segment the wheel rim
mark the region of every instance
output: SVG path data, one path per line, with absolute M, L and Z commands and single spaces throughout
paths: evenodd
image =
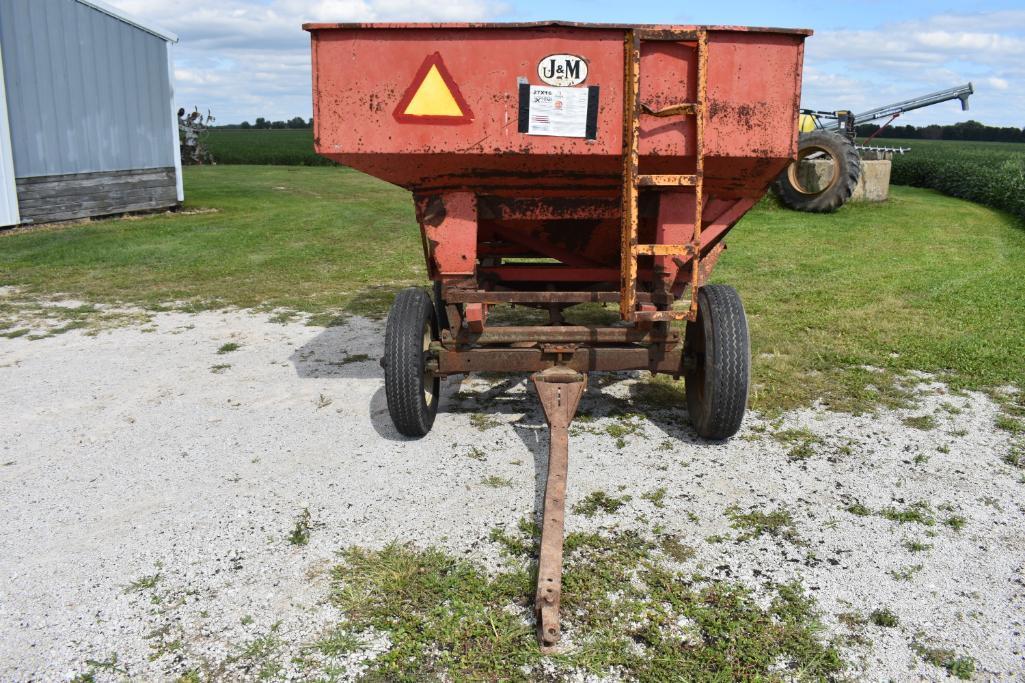
M 429 406 L 433 404 L 435 394 L 434 389 L 434 379 L 432 374 L 428 371 L 427 364 L 423 363 L 423 367 L 422 382 L 425 404 Z M 432 332 L 430 320 L 424 322 L 422 351 L 425 359 L 430 348 L 432 341 Z
M 822 146 L 814 145 L 801 149 L 797 160 L 788 167 L 787 174 L 790 185 L 799 193 L 806 196 L 816 196 L 824 193 L 833 187 L 840 177 L 840 167 L 839 160 L 833 157 L 829 150 Z M 831 162 L 832 173 L 828 182 L 818 190 L 809 190 L 800 181 L 798 171 L 802 161 L 823 153 Z

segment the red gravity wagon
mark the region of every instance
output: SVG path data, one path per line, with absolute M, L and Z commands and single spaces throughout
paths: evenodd
M 495 24 L 307 24 L 312 37 L 315 143 L 318 154 L 412 191 L 433 295 L 416 287 L 399 292 L 388 318 L 383 362 L 388 410 L 399 433 L 413 437 L 425 436 L 435 420 L 442 377 L 479 371 L 531 373 L 551 431 L 536 605 L 539 640 L 545 648 L 557 644 L 569 427 L 590 371 L 645 371 L 684 377 L 689 418 L 699 436 L 717 441 L 734 435 L 742 423 L 748 393 L 750 361 L 748 329 L 742 302 L 733 287 L 705 282 L 725 246 L 724 237 L 795 157 L 804 41 L 810 30 L 722 26 L 615 25 L 543 22 Z M 588 326 L 565 323 L 564 309 L 589 302 L 619 305 L 618 323 Z M 532 306 L 549 312 L 545 325 L 492 325 L 488 309 L 501 304 Z

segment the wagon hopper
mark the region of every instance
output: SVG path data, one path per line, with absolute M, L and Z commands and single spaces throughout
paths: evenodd
M 711 26 L 638 26 L 546 22 L 513 24 L 308 24 L 313 43 L 315 144 L 321 155 L 411 190 L 434 295 L 413 287 L 398 294 L 388 319 L 383 360 L 388 409 L 398 431 L 415 438 L 430 431 L 438 407 L 441 377 L 479 371 L 531 373 L 551 430 L 536 605 L 539 640 L 544 648 L 560 640 L 559 605 L 569 426 L 591 371 L 647 370 L 685 378 L 688 412 L 697 433 L 710 440 L 729 438 L 741 427 L 747 397 L 750 359 L 747 322 L 739 296 L 730 286 L 704 284 L 725 246 L 723 238 L 795 156 L 805 30 Z M 590 301 L 618 306 L 620 321 L 609 325 L 567 325 L 562 314 L 567 307 Z M 549 312 L 547 325 L 496 325 L 488 315 L 497 304 L 529 305 Z

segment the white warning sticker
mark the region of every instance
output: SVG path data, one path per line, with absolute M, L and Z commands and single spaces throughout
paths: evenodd
M 588 138 L 589 88 L 538 86 L 531 85 L 529 89 L 529 104 L 527 134 L 540 135 Z

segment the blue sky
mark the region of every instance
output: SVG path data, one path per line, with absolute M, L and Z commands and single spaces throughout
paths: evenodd
M 175 49 L 177 92 L 180 106 L 210 108 L 222 124 L 260 117 L 276 119 L 310 115 L 310 75 L 308 37 L 299 28 L 303 21 L 522 20 L 555 19 L 607 22 L 765 25 L 814 28 L 816 34 L 807 41 L 803 99 L 805 106 L 824 109 L 848 108 L 858 111 L 973 81 L 977 90 L 966 113 L 953 101 L 903 116 L 897 123 L 950 123 L 971 118 L 993 125 L 1025 127 L 1025 0 L 990 0 L 979 2 L 867 0 L 860 2 L 731 1 L 709 2 L 588 2 L 584 0 L 380 0 L 224 0 L 191 4 L 173 0 L 108 0 L 141 19 L 151 21 L 179 34 L 182 42 Z

